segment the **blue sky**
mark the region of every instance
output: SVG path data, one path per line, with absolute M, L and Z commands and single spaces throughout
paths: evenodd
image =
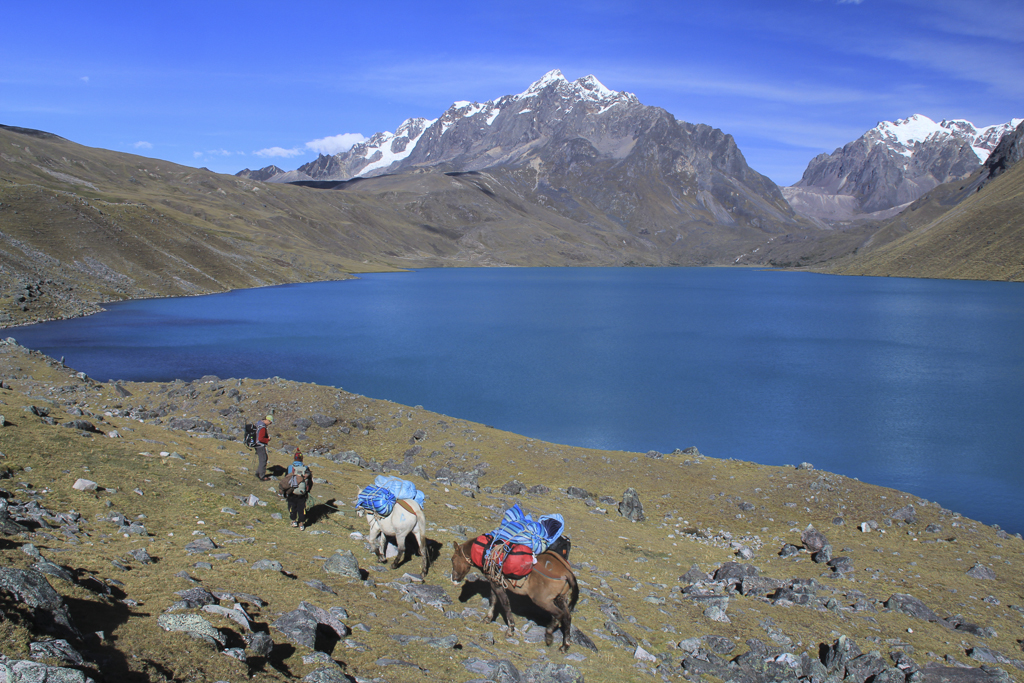
M 609 88 L 636 93 L 642 103 L 662 107 L 683 121 L 709 124 L 733 135 L 751 167 L 784 186 L 797 182 L 811 157 L 844 145 L 878 123 L 921 113 L 935 119 L 964 118 L 982 127 L 1024 116 L 1024 1 L 1011 0 L 776 0 L 534 2 L 310 2 L 78 2 L 6 3 L 0 53 L 0 123 L 45 130 L 85 145 L 135 153 L 226 173 L 275 164 L 289 171 L 315 158 L 317 149 L 395 128 L 408 117 L 436 118 L 456 100 L 485 101 L 520 92 L 551 69 L 560 69 L 570 81 L 592 73 Z M 271 156 L 276 148 L 293 156 Z

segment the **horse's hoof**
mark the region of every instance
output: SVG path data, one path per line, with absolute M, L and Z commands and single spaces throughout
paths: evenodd
M 546 646 L 551 646 L 553 642 L 553 635 L 550 633 L 546 633 L 545 636 L 545 642 Z
M 563 644 L 559 649 L 560 652 L 564 654 L 568 652 L 569 648 L 568 644 Z

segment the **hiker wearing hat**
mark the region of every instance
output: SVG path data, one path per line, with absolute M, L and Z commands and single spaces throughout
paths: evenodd
M 309 493 L 313 485 L 312 477 L 308 468 L 304 464 L 303 455 L 297 447 L 292 462 L 279 485 L 282 493 L 286 498 L 292 527 L 297 527 L 300 531 L 305 529 L 306 517 L 306 506 Z
M 256 422 L 257 432 L 257 443 L 255 447 L 255 452 L 258 460 L 256 474 L 257 479 L 263 481 L 267 481 L 271 478 L 266 475 L 266 471 L 268 459 L 266 447 L 270 440 L 268 432 L 268 427 L 273 421 L 273 415 L 267 415 L 264 419 Z

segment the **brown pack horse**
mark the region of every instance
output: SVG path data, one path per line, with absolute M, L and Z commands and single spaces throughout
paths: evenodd
M 537 563 L 524 580 L 504 582 L 500 577 L 494 578 L 487 576 L 492 592 L 490 608 L 483 620 L 493 622 L 496 617 L 496 608 L 499 601 L 507 619 L 510 636 L 516 629 L 506 590 L 528 598 L 537 606 L 551 615 L 551 620 L 546 629 L 545 644 L 552 645 L 554 629 L 561 626 L 563 642 L 559 650 L 564 653 L 568 651 L 572 612 L 577 600 L 579 591 L 576 579 L 566 560 L 553 552 L 543 552 L 537 556 Z M 469 556 L 473 538 L 461 544 L 453 541 L 454 552 L 452 558 L 452 582 L 458 585 L 474 566 Z

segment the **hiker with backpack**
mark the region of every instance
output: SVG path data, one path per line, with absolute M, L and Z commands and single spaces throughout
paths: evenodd
M 268 457 L 266 447 L 270 440 L 268 432 L 268 427 L 273 421 L 273 416 L 268 414 L 263 420 L 260 420 L 255 423 L 256 431 L 256 442 L 254 447 L 257 458 L 257 463 L 256 478 L 262 481 L 267 481 L 271 478 L 266 475 L 266 470 L 268 461 Z
M 302 452 L 297 448 L 294 456 L 294 460 L 287 470 L 279 485 L 281 493 L 287 500 L 291 525 L 301 530 L 305 530 L 307 499 L 313 485 L 312 477 L 308 468 L 304 465 Z

